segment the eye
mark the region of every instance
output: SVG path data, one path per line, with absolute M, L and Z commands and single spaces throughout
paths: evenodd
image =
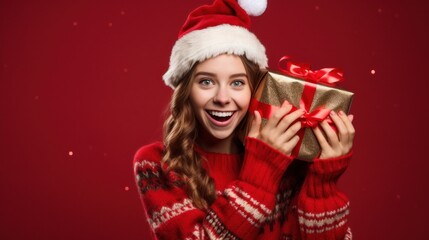
M 199 85 L 200 84 L 204 86 L 209 86 L 214 84 L 214 82 L 210 79 L 202 79 L 199 81 Z
M 230 84 L 234 87 L 241 87 L 245 85 L 245 82 L 242 80 L 235 80 Z

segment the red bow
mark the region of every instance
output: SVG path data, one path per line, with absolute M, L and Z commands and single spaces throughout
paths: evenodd
M 310 65 L 303 63 L 297 63 L 290 61 L 288 56 L 283 56 L 279 61 L 278 66 L 279 70 L 284 73 L 293 76 L 312 82 L 316 83 L 320 83 L 331 86 L 335 85 L 339 82 L 343 81 L 343 71 L 339 69 L 335 68 L 325 68 L 318 70 L 314 71 L 310 69 Z

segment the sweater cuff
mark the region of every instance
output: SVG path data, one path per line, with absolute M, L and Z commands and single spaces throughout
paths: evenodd
M 310 164 L 309 170 L 310 174 L 317 175 L 336 175 L 336 174 L 344 172 L 348 166 L 352 155 L 354 154 L 351 150 L 348 154 L 341 156 L 333 158 L 323 159 L 316 158 L 312 164 Z
M 324 198 L 332 196 L 336 194 L 337 192 L 336 184 L 339 178 L 345 171 L 349 165 L 350 159 L 353 153 L 351 152 L 347 154 L 339 157 L 327 159 L 315 159 L 313 163 L 309 167 L 309 171 L 305 181 L 304 185 L 306 189 L 305 191 L 309 197 L 316 198 Z
M 245 140 L 245 155 L 243 165 L 240 174 L 240 179 L 255 186 L 266 190 L 271 193 L 275 193 L 277 190 L 279 182 L 286 169 L 293 160 L 294 159 L 273 148 L 259 139 L 247 137 Z

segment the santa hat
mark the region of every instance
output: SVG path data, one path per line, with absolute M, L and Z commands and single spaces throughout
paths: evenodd
M 179 37 L 172 49 L 169 68 L 163 76 L 164 83 L 174 89 L 178 84 L 180 80 L 192 67 L 197 62 L 201 62 L 209 58 L 224 54 L 245 55 L 247 59 L 257 64 L 262 68 L 267 67 L 267 58 L 265 52 L 265 48 L 254 34 L 249 31 L 250 25 L 250 16 L 259 16 L 266 10 L 267 0 L 215 0 L 213 4 L 199 7 L 190 13 L 184 25 L 179 33 Z

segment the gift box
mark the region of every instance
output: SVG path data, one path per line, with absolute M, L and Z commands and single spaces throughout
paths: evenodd
M 287 58 L 282 58 L 280 62 L 279 68 L 282 72 L 267 71 L 259 82 L 253 95 L 249 109 L 251 113 L 255 110 L 260 111 L 262 118 L 262 127 L 266 124 L 267 120 L 276 109 L 286 100 L 296 108 L 301 108 L 305 110 L 305 114 L 300 120 L 303 127 L 298 133 L 300 140 L 292 153 L 293 157 L 306 161 L 311 161 L 320 155 L 320 146 L 311 128 L 316 126 L 325 119 L 329 122 L 332 127 L 336 130 L 335 126 L 331 119 L 328 117 L 331 110 L 337 111 L 341 110 L 348 114 L 354 93 L 334 87 L 336 83 L 343 80 L 343 75 L 340 70 L 332 68 L 326 68 L 316 71 L 312 71 L 308 65 L 299 63 L 293 63 Z M 252 122 L 253 114 L 250 115 L 247 128 L 248 130 Z

